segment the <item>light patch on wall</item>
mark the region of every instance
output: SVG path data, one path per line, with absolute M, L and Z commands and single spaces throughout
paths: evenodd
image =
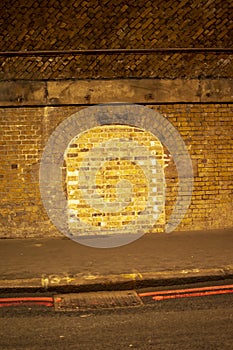
M 137 233 L 149 226 L 155 232 L 164 231 L 165 217 L 164 205 L 165 200 L 164 161 L 164 155 L 163 148 L 159 140 L 152 134 L 142 129 L 126 125 L 107 125 L 93 128 L 79 135 L 72 139 L 65 153 L 65 158 L 67 169 L 66 175 L 68 218 L 69 230 L 74 236 L 87 234 L 87 228 L 91 228 L 91 233 L 100 235 L 115 234 Z

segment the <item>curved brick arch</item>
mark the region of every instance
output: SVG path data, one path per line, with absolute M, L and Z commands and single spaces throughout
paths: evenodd
M 84 109 L 73 115 L 60 124 L 51 136 L 44 151 L 40 168 L 40 187 L 42 200 L 50 218 L 59 230 L 66 235 L 69 229 L 65 220 L 66 204 L 66 199 L 62 189 L 61 172 L 63 161 L 63 156 L 72 138 L 88 129 L 93 128 L 98 125 L 111 125 L 115 124 L 130 125 L 149 131 L 159 139 L 172 155 L 176 166 L 179 177 L 179 188 L 175 207 L 166 226 L 166 231 L 170 232 L 174 230 L 183 218 L 190 203 L 192 193 L 193 177 L 192 163 L 183 140 L 176 129 L 163 116 L 156 112 L 143 106 L 123 104 L 108 104 L 110 105 L 95 106 Z M 125 237 L 125 244 L 133 240 Z M 121 245 L 118 241 L 109 246 Z M 138 234 L 138 237 L 142 236 Z

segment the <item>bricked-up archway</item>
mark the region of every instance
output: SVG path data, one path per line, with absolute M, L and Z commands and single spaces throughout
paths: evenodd
M 130 234 L 111 235 L 107 235 L 98 240 L 99 234 L 94 238 L 89 238 L 87 234 L 84 240 L 79 236 L 75 237 L 70 231 L 68 220 L 67 207 L 67 200 L 64 191 L 62 177 L 62 171 L 64 160 L 64 156 L 71 141 L 79 135 L 89 130 L 98 126 L 123 125 L 145 130 L 153 134 L 167 149 L 172 155 L 178 172 L 179 186 L 175 205 L 173 211 L 165 225 L 165 232 L 171 232 L 176 228 L 184 216 L 189 206 L 191 200 L 193 181 L 193 172 L 191 159 L 184 143 L 179 133 L 169 122 L 166 118 L 151 109 L 139 105 L 123 104 L 112 104 L 95 106 L 83 109 L 61 123 L 56 129 L 50 137 L 43 154 L 40 169 L 40 188 L 42 200 L 45 207 L 50 218 L 59 230 L 69 237 L 90 246 L 99 247 L 111 247 L 123 245 L 131 242 L 140 237 L 145 233 L 143 229 L 135 233 L 132 230 Z M 140 151 L 143 156 L 147 155 L 148 149 L 141 145 Z M 83 184 L 85 184 L 85 167 L 82 168 Z M 86 199 L 90 188 L 88 188 L 85 193 Z M 113 153 L 113 160 L 117 158 Z M 95 153 L 91 155 L 95 158 Z M 127 148 L 131 144 L 127 144 Z
M 159 232 L 164 231 L 165 219 L 165 190 L 164 167 L 164 154 L 161 142 L 152 134 L 140 128 L 127 125 L 105 125 L 90 129 L 75 137 L 70 143 L 65 153 L 68 218 L 69 231 L 75 236 L 91 234 L 140 234 L 153 228 L 153 232 Z

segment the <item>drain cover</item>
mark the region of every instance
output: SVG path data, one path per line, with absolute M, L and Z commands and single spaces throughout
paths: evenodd
M 67 294 L 59 295 L 55 296 L 54 300 L 55 310 L 58 311 L 82 311 L 98 309 L 102 309 L 122 307 L 133 307 L 142 305 L 142 301 L 138 295 L 135 291 L 111 291 L 107 292 L 96 292 L 73 294 Z

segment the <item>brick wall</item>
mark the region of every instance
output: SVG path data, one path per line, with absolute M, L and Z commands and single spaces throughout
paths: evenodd
M 158 0 L 150 1 L 140 0 L 136 1 L 116 0 L 52 0 L 29 1 L 21 0 L 2 0 L 0 4 L 0 51 L 51 50 L 118 48 L 201 47 L 232 47 L 233 41 L 232 0 Z M 125 78 L 139 77 L 144 78 L 192 78 L 218 78 L 233 77 L 232 61 L 233 56 L 226 53 L 201 53 L 195 54 L 180 53 L 149 55 L 113 55 L 85 56 L 63 55 L 59 57 L 50 56 L 22 57 L 0 57 L 0 79 L 5 80 L 25 79 L 29 80 L 42 79 L 75 79 Z
M 233 57 L 232 52 L 160 53 L 153 55 L 75 55 L 71 54 L 14 56 L 1 54 L 2 51 L 64 50 L 119 48 L 138 49 L 186 47 L 212 48 L 231 47 L 233 43 L 232 0 L 226 0 L 174 0 L 136 1 L 56 0 L 27 1 L 21 0 L 2 0 L 0 4 L 0 148 L 0 190 L 1 196 L 0 215 L 0 237 L 31 237 L 61 235 L 48 217 L 41 199 L 39 184 L 39 167 L 42 154 L 50 136 L 57 126 L 71 115 L 91 105 L 113 102 L 137 103 L 156 110 L 178 130 L 189 151 L 194 171 L 194 189 L 189 209 L 177 229 L 190 230 L 232 227 L 232 170 L 233 83 Z M 166 194 L 161 221 L 151 229 L 158 232 L 169 221 L 178 193 L 178 174 L 170 151 L 162 144 L 161 158 L 166 166 L 164 170 L 166 182 Z M 97 180 L 101 196 L 106 199 L 101 183 L 109 180 L 110 173 L 99 171 Z M 70 201 L 75 200 L 69 192 L 69 176 L 66 172 L 63 181 L 63 187 Z M 124 161 L 127 171 L 134 170 L 140 179 L 140 170 Z M 143 183 L 143 198 L 147 196 L 148 182 L 148 178 Z M 133 206 L 132 214 L 136 217 L 140 210 L 139 206 Z M 106 222 L 94 215 L 96 226 Z M 122 214 L 117 216 L 115 222 L 123 226 Z M 124 182 L 127 200 L 131 187 Z M 149 137 L 147 128 L 143 127 L 141 132 Z M 98 129 L 101 123 L 97 121 L 93 127 Z M 108 186 L 106 196 L 113 194 Z M 81 135 L 75 135 L 77 142 Z M 87 218 L 85 206 L 83 214 Z M 89 154 L 91 148 L 85 147 Z M 112 167 L 119 165 L 111 162 Z
M 40 161 L 44 147 L 50 135 L 56 126 L 72 114 L 78 111 L 83 107 L 75 107 L 0 108 L 1 132 L 0 150 L 1 154 L 1 169 L 0 173 L 1 193 L 1 207 L 0 211 L 1 223 L 1 237 L 12 237 L 49 236 L 60 235 L 56 228 L 52 225 L 46 213 L 40 198 L 38 173 Z M 190 207 L 178 228 L 180 230 L 209 229 L 231 227 L 232 223 L 233 183 L 232 177 L 233 165 L 232 153 L 233 149 L 232 136 L 233 114 L 232 104 L 163 104 L 155 106 L 149 106 L 164 115 L 177 129 L 188 147 L 193 164 L 194 172 L 194 189 Z M 166 221 L 168 220 L 177 195 L 177 173 L 172 160 L 165 169 L 166 181 Z

